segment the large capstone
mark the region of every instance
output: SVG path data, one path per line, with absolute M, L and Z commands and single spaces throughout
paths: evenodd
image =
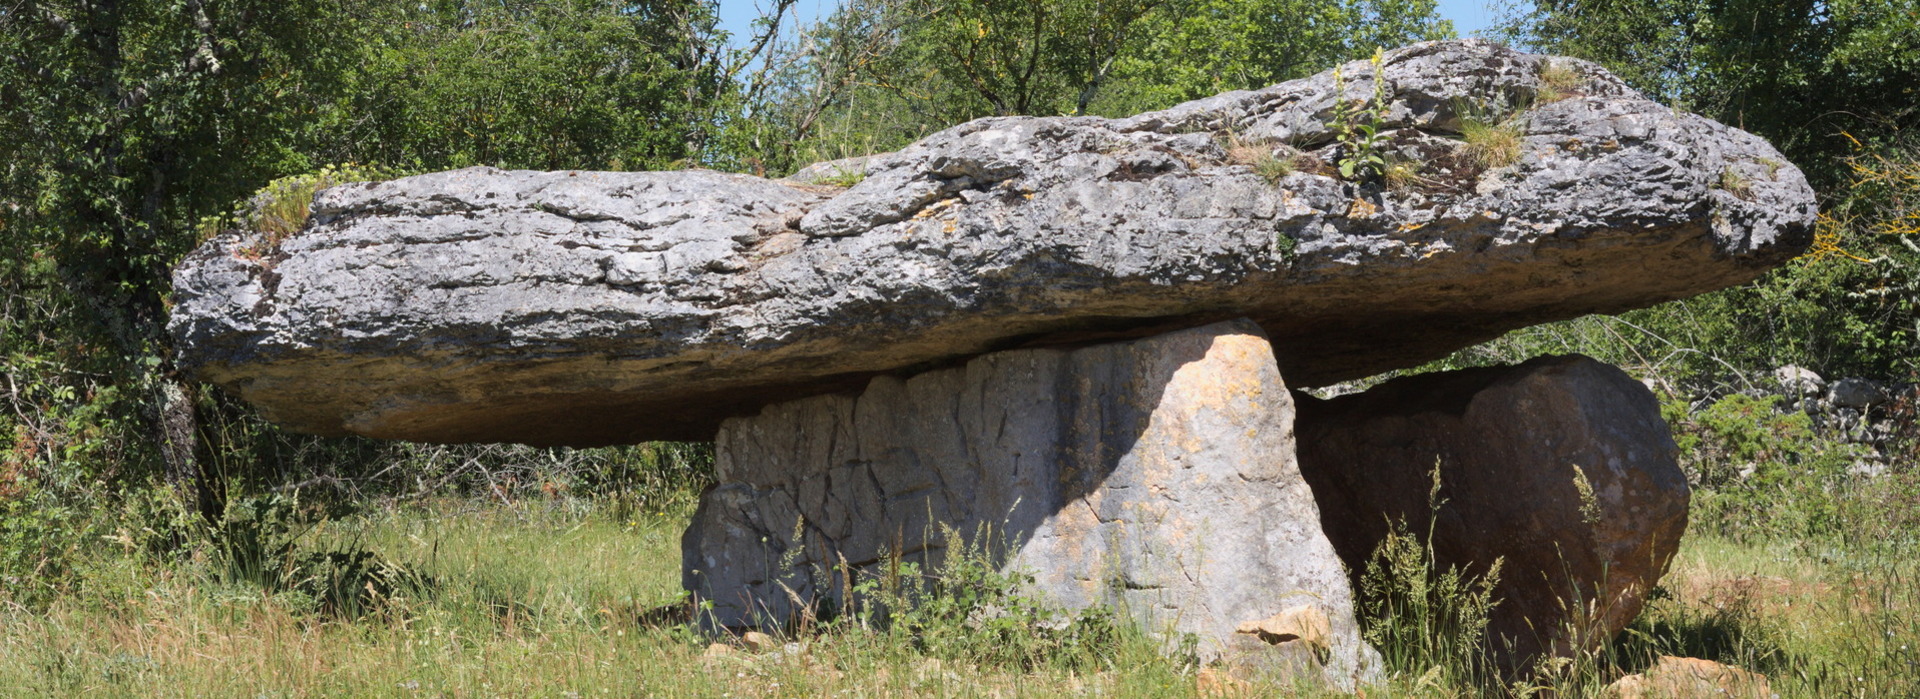
M 1581 356 L 1539 358 L 1520 365 L 1411 376 L 1390 381 L 1363 393 L 1323 401 L 1302 397 L 1297 425 L 1300 467 L 1315 493 L 1326 532 L 1356 578 L 1364 575 L 1375 553 L 1397 525 L 1422 544 L 1430 542 L 1436 564 L 1483 577 L 1500 561 L 1489 633 L 1490 651 L 1509 668 L 1524 669 L 1543 654 L 1590 650 L 1624 628 L 1636 615 L 1677 551 L 1687 521 L 1690 490 L 1676 459 L 1677 449 L 1652 393 L 1619 369 Z
M 846 190 L 703 171 L 619 173 L 464 170 L 331 188 L 317 195 L 307 225 L 282 241 L 251 230 L 217 235 L 176 270 L 172 327 L 183 370 L 236 392 L 274 421 L 301 431 L 429 441 L 590 445 L 712 437 L 722 421 L 796 398 L 859 389 L 875 376 L 912 374 L 1003 349 L 1109 342 L 1239 317 L 1252 318 L 1275 340 L 1280 365 L 1295 386 L 1314 386 L 1419 364 L 1525 324 L 1644 306 L 1745 282 L 1799 252 L 1809 240 L 1816 204 L 1803 175 L 1758 136 L 1651 102 L 1590 62 L 1530 55 L 1474 40 L 1424 43 L 1388 53 L 1378 67 L 1386 153 L 1419 169 L 1411 179 L 1339 178 L 1337 164 L 1356 157 L 1336 143 L 1336 106 L 1375 95 L 1376 68 L 1367 62 L 1261 90 L 1234 92 L 1131 118 L 1021 117 L 974 120 L 861 164 L 865 179 Z M 1506 120 L 1521 145 L 1513 162 L 1475 160 L 1460 135 L 1467 118 Z M 1574 90 L 1551 87 L 1542 76 L 1550 68 L 1579 76 Z
M 875 378 L 859 395 L 830 395 L 779 403 L 722 424 L 717 443 L 719 485 L 706 493 L 684 541 L 685 584 L 704 605 L 704 620 L 723 626 L 777 625 L 812 607 L 845 609 L 860 581 L 898 569 L 897 561 L 936 571 L 958 550 L 984 550 L 998 566 L 1033 575 L 1029 593 L 1049 605 L 1112 608 L 1170 639 L 1194 633 L 1203 655 L 1253 667 L 1295 667 L 1304 658 L 1343 688 L 1374 672 L 1374 655 L 1358 637 L 1346 576 L 1294 460 L 1293 406 L 1266 338 L 1254 323 L 1238 320 L 1144 339 L 1071 350 L 1031 349 L 987 354 L 960 366 L 911 376 Z

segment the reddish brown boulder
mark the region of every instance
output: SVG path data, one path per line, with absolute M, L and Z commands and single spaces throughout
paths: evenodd
M 1520 365 L 1422 375 L 1393 380 L 1364 393 L 1325 400 L 1302 397 L 1297 428 L 1300 468 L 1316 494 L 1325 531 L 1357 580 L 1394 521 L 1404 521 L 1415 534 L 1425 535 L 1430 522 L 1436 563 L 1481 573 L 1503 558 L 1489 631 L 1491 649 L 1508 668 L 1522 668 L 1544 652 L 1563 654 L 1575 647 L 1590 647 L 1627 626 L 1677 550 L 1687 519 L 1690 490 L 1676 460 L 1677 448 L 1649 390 L 1618 369 L 1582 356 L 1544 357 Z M 1435 465 L 1440 469 L 1439 508 L 1428 509 Z

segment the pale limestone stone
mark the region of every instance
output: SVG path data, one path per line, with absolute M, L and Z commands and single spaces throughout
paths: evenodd
M 717 443 L 720 484 L 706 495 L 684 540 L 686 586 L 711 605 L 710 622 L 730 626 L 778 624 L 804 613 L 794 602 L 845 604 L 847 567 L 869 576 L 889 570 L 889 551 L 932 568 L 966 541 L 985 546 L 1003 567 L 1033 574 L 1032 593 L 1067 609 L 1106 604 L 1170 639 L 1193 633 L 1204 657 L 1221 657 L 1239 626 L 1307 605 L 1326 618 L 1324 672 L 1340 687 L 1371 674 L 1375 657 L 1359 638 L 1344 570 L 1319 525 L 1318 510 L 1293 458 L 1293 406 L 1265 336 L 1249 321 L 1232 321 L 1140 340 L 1072 350 L 1017 350 L 986 355 L 960 366 L 903 379 L 877 378 L 859 396 L 825 396 L 772 405 L 759 415 L 724 422 Z

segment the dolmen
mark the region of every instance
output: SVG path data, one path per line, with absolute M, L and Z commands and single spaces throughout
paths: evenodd
M 717 475 L 684 537 L 684 581 L 713 628 L 777 627 L 812 609 L 853 602 L 854 581 L 906 560 L 927 571 L 963 548 L 1032 574 L 1032 593 L 1067 608 L 1110 607 L 1167 639 L 1189 639 L 1204 658 L 1260 667 L 1311 667 L 1338 688 L 1369 681 L 1380 664 L 1356 624 L 1354 582 L 1395 525 L 1431 541 L 1435 563 L 1499 577 L 1488 646 L 1512 665 L 1593 646 L 1631 621 L 1679 546 L 1690 494 L 1653 396 L 1619 369 L 1579 356 L 1395 379 L 1363 393 L 1321 400 L 1302 391 L 1414 368 L 1526 325 L 1647 306 L 1747 282 L 1806 248 L 1817 210 L 1804 176 L 1760 137 L 1652 102 L 1593 64 L 1468 40 L 1421 43 L 1305 79 L 1125 118 L 1004 116 L 963 123 L 895 152 L 840 165 L 859 179 L 849 187 L 712 172 L 536 172 L 473 168 L 321 190 L 302 229 L 284 239 L 242 229 L 215 236 L 178 265 L 171 324 L 181 366 L 296 431 L 431 442 L 593 446 L 664 440 L 714 440 Z

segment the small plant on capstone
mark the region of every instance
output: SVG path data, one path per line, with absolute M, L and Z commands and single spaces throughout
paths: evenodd
M 817 184 L 844 188 L 851 187 L 865 180 L 866 174 L 863 170 L 856 170 L 838 169 L 832 174 L 817 180 Z
M 1484 169 L 1494 169 L 1511 165 L 1519 160 L 1524 142 L 1524 137 L 1519 127 L 1511 119 L 1498 121 L 1478 116 L 1462 116 L 1460 123 L 1464 154 L 1474 163 Z
M 1387 187 L 1394 190 L 1403 190 L 1411 188 L 1425 181 L 1420 174 L 1425 165 L 1422 161 L 1407 158 L 1398 157 L 1390 158 L 1383 174 L 1383 179 Z
M 1586 83 L 1585 78 L 1575 69 L 1558 61 L 1549 60 L 1544 63 L 1539 75 L 1540 85 L 1535 98 L 1535 104 L 1546 104 L 1563 100 L 1580 94 Z
M 383 168 L 348 163 L 326 166 L 315 172 L 285 177 L 274 180 L 236 207 L 231 215 L 203 218 L 199 227 L 203 238 L 232 227 L 247 231 L 255 236 L 251 243 L 238 250 L 241 256 L 258 261 L 266 260 L 288 237 L 305 226 L 315 195 L 321 190 L 340 184 L 390 179 L 400 174 Z
M 1225 145 L 1228 163 L 1247 166 L 1271 184 L 1275 184 L 1297 170 L 1296 155 L 1289 149 L 1286 155 L 1279 154 L 1280 148 L 1269 139 L 1247 139 L 1236 133 L 1227 133 Z
M 1274 255 L 1284 263 L 1290 265 L 1296 257 L 1296 251 L 1298 243 L 1293 237 L 1283 232 L 1275 231 L 1272 248 Z
M 1727 165 L 1721 172 L 1717 187 L 1737 197 L 1745 199 L 1751 196 L 1751 180 L 1731 165 Z
M 1369 100 L 1345 100 L 1345 82 L 1340 67 L 1335 70 L 1335 90 L 1337 97 L 1331 125 L 1339 148 L 1336 168 L 1342 177 L 1351 181 L 1365 183 L 1377 181 L 1384 177 L 1388 164 L 1385 148 L 1387 138 L 1384 132 L 1388 107 L 1383 68 L 1383 52 L 1377 48 L 1371 60 L 1373 93 Z
M 1291 159 L 1278 156 L 1269 151 L 1265 154 L 1257 158 L 1253 164 L 1253 170 L 1271 184 L 1276 184 L 1281 180 L 1295 171 L 1295 167 Z

